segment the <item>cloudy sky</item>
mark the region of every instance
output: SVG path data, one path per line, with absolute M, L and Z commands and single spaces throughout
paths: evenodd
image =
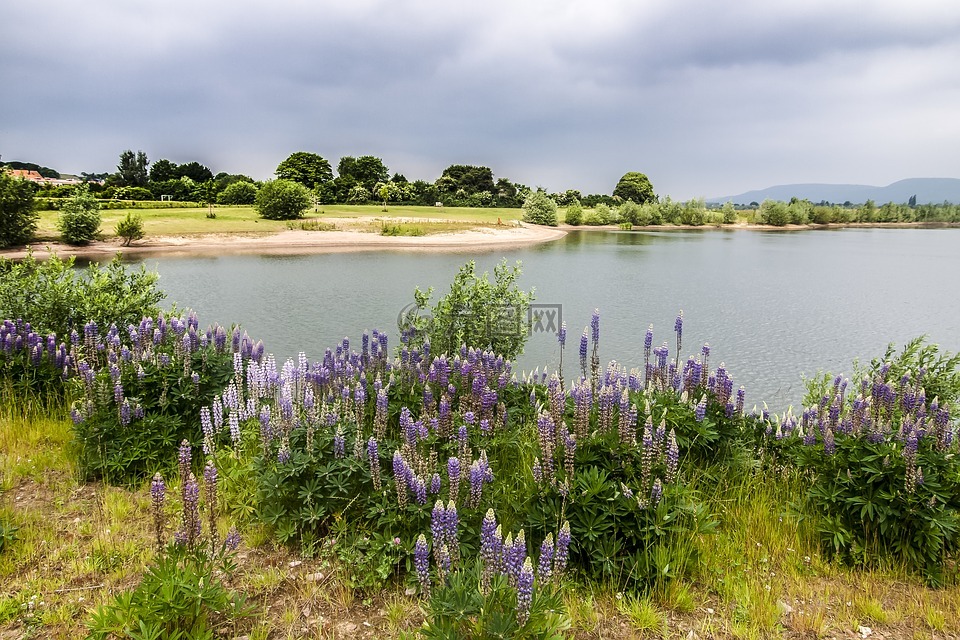
M 291 151 L 311 150 L 336 163 L 340 156 L 374 154 L 410 179 L 434 180 L 449 163 L 482 164 L 517 182 L 557 190 L 610 193 L 622 172 L 647 172 L 659 194 L 682 198 L 728 195 L 781 183 L 810 182 L 885 184 L 907 177 L 960 177 L 960 1 L 778 0 L 488 0 L 484 2 L 349 0 L 163 0 L 0 2 L 0 154 L 3 160 L 30 161 L 72 173 L 114 170 L 122 149 L 144 150 L 151 160 L 201 161 L 215 170 L 267 178 Z

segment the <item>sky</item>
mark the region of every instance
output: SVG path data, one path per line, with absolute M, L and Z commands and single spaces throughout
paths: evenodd
M 36 163 L 67 173 L 115 171 L 121 150 L 145 150 L 150 160 L 201 161 L 213 170 L 269 179 L 279 162 L 296 150 L 319 153 L 335 167 L 340 156 L 374 155 L 409 179 L 435 180 L 449 164 L 489 165 L 496 176 L 554 191 L 609 193 L 627 170 L 647 173 L 659 195 L 682 199 L 729 195 L 783 183 L 849 183 L 883 185 L 909 177 L 960 177 L 960 1 L 775 0 L 488 0 L 484 2 L 348 0 L 163 0 L 0 2 L 0 157 Z

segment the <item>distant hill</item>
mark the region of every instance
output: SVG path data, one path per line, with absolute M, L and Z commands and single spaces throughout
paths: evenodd
M 824 201 L 841 204 L 848 201 L 857 205 L 871 199 L 878 205 L 889 202 L 906 203 L 914 195 L 918 204 L 943 202 L 960 203 L 960 179 L 952 178 L 913 178 L 899 181 L 883 187 L 864 185 L 840 184 L 796 184 L 772 186 L 765 189 L 750 191 L 737 195 L 707 199 L 708 203 L 721 203 L 729 201 L 739 204 L 759 203 L 766 199 L 788 201 L 794 197 L 817 203 Z

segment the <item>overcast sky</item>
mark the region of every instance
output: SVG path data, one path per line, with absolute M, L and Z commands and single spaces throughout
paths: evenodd
M 574 188 L 586 193 L 610 193 L 624 171 L 645 171 L 659 194 L 681 199 L 727 195 L 781 183 L 820 182 L 883 185 L 907 177 L 960 177 L 960 1 L 751 0 L 732 2 L 705 0 L 488 0 L 484 2 L 369 0 L 162 0 L 46 0 L 39 2 L 0 2 L 0 150 L 3 160 L 32 161 L 67 173 L 113 171 L 123 149 L 144 150 L 151 160 L 201 161 L 213 170 L 269 178 L 280 161 L 298 149 L 321 154 L 335 167 L 340 156 L 372 154 L 411 179 L 435 180 L 449 163 L 488 165 L 497 176 L 555 191 Z

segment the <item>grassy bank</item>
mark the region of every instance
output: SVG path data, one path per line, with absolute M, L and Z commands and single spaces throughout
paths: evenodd
M 690 637 L 749 638 L 860 637 L 864 626 L 882 637 L 941 638 L 960 634 L 960 589 L 931 590 L 895 567 L 872 571 L 858 571 L 832 564 L 821 556 L 815 537 L 816 520 L 801 518 L 789 508 L 798 490 L 797 479 L 786 475 L 773 482 L 764 473 L 738 473 L 739 480 L 724 486 L 705 476 L 697 480 L 721 522 L 717 535 L 708 536 L 696 579 L 674 581 L 668 588 L 640 598 L 573 581 L 562 592 L 572 623 L 570 638 Z M 17 526 L 14 538 L 0 556 L 0 637 L 77 638 L 85 633 L 84 623 L 93 609 L 134 586 L 154 555 L 150 535 L 149 486 L 127 489 L 79 481 L 70 453 L 71 425 L 64 411 L 25 411 L 16 403 L 7 403 L 0 415 L 0 522 Z M 273 543 L 259 525 L 249 524 L 243 531 L 245 542 L 229 586 L 246 593 L 259 612 L 256 619 L 234 630 L 251 638 L 293 638 L 400 637 L 418 627 L 424 618 L 421 601 L 398 585 L 367 593 L 352 589 L 349 569 L 330 557 L 307 558 Z

